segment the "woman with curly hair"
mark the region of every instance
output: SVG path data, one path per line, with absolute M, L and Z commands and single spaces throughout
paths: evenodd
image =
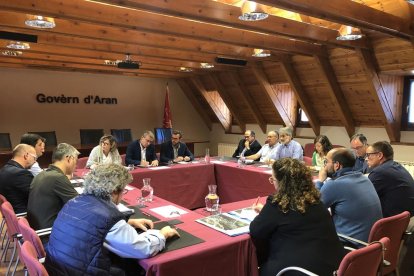
M 327 136 L 323 135 L 319 135 L 314 139 L 314 143 L 315 149 L 313 153 L 312 160 L 312 166 L 324 167 L 324 160 L 325 159 L 327 154 L 333 147 Z
M 272 167 L 272 175 L 268 181 L 275 186 L 276 192 L 268 197 L 265 205 L 257 204 L 252 207 L 259 213 L 250 226 L 250 234 L 257 246 L 259 257 L 262 245 L 267 245 L 264 259 L 260 266 L 260 276 L 275 275 L 282 269 L 289 266 L 298 266 L 309 270 L 319 275 L 330 275 L 337 269 L 344 254 L 342 246 L 337 236 L 334 225 L 328 211 L 321 202 L 319 192 L 313 184 L 310 172 L 301 161 L 289 158 L 284 158 L 275 161 Z

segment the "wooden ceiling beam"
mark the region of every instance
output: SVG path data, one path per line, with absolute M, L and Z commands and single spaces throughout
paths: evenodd
M 401 123 L 397 119 L 399 116 L 395 114 L 394 108 L 388 104 L 391 102 L 387 99 L 387 95 L 382 85 L 377 69 L 378 67 L 376 59 L 374 55 L 371 51 L 361 49 L 357 49 L 356 51 L 358 55 L 361 62 L 363 68 L 367 76 L 367 82 L 370 88 L 371 93 L 375 102 L 374 105 L 380 107 L 381 111 L 381 115 L 383 119 L 384 126 L 391 142 L 399 142 L 401 133 L 400 134 Z
M 212 129 L 212 123 L 209 117 L 205 112 L 204 107 L 203 107 L 195 96 L 194 93 L 188 84 L 189 80 L 188 78 L 184 79 L 177 79 L 176 81 L 188 99 L 195 109 L 199 114 L 201 118 L 204 122 L 209 130 L 211 131 Z
M 217 104 L 206 89 L 200 78 L 193 76 L 190 80 L 196 88 L 201 94 L 207 102 L 226 132 L 231 132 L 231 116 L 226 116 L 226 114 L 222 111 L 223 106 L 218 106 Z
M 314 131 L 315 135 L 320 135 L 320 123 L 316 113 L 312 105 L 311 105 L 307 95 L 293 66 L 293 62 L 290 57 L 286 57 L 281 63 L 281 67 L 284 72 L 286 77 L 288 80 L 290 85 L 295 93 L 296 96 L 301 107 L 305 112 L 309 120 L 309 123 Z
M 278 113 L 281 117 L 285 125 L 288 126 L 295 127 L 295 122 L 290 118 L 290 114 L 288 113 L 286 108 L 284 107 L 279 98 L 277 94 L 273 89 L 262 68 L 257 64 L 257 66 L 252 67 L 252 70 L 258 82 L 260 87 L 271 101 L 276 109 Z
M 230 111 L 232 115 L 236 120 L 242 132 L 245 132 L 246 128 L 246 123 L 241 117 L 238 109 L 233 100 L 229 94 L 227 90 L 221 82 L 217 73 L 210 73 L 212 74 L 208 74 L 221 97 L 224 102 Z
M 400 38 L 409 39 L 414 36 L 414 31 L 410 27 L 410 22 L 407 20 L 396 16 L 350 0 L 311 0 L 258 0 L 255 2 L 273 7 L 277 7 L 326 20 L 337 22 L 346 25 L 369 29 L 389 34 Z
M 253 98 L 250 94 L 242 80 L 239 76 L 237 72 L 227 72 L 228 78 L 230 83 L 234 85 L 240 93 L 239 95 L 241 99 L 245 102 L 250 112 L 250 113 L 254 118 L 264 133 L 266 133 L 266 122 L 260 110 L 257 106 L 254 99 Z
M 323 56 L 314 56 L 315 60 L 319 67 L 328 85 L 328 89 L 329 95 L 331 99 L 335 106 L 339 116 L 350 138 L 355 132 L 355 125 L 351 113 L 351 111 L 345 98 L 342 90 L 339 84 L 333 68 L 328 57 L 328 53 Z

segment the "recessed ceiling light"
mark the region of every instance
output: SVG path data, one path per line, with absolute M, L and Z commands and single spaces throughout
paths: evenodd
M 22 50 L 30 49 L 30 47 L 29 43 L 22 42 L 18 41 L 10 41 L 8 45 L 6 47 L 11 49 Z
M 7 50 L 3 50 L 2 53 L 2 55 L 9 56 L 18 56 L 22 55 L 22 52 L 21 51 Z
M 335 39 L 344 41 L 355 40 L 362 38 L 363 35 L 362 34 L 360 29 L 355 27 L 350 26 L 342 25 L 338 32 L 339 32 L 339 36 Z
M 263 11 L 262 6 L 257 4 L 257 3 L 250 1 L 245 1 L 242 6 L 241 8 L 242 12 L 242 15 L 238 17 L 240 20 L 245 21 L 257 21 L 266 19 L 268 17 L 267 13 Z
M 181 72 L 192 72 L 193 70 L 191 68 L 185 67 L 180 67 L 179 70 Z
M 26 25 L 32 27 L 36 28 L 49 29 L 54 28 L 56 25 L 53 18 L 40 16 L 38 15 L 27 15 L 28 19 L 25 22 Z
M 254 49 L 252 56 L 255 57 L 267 57 L 271 56 L 271 54 L 269 50 L 259 49 Z
M 208 63 L 200 63 L 200 68 L 207 69 L 214 68 L 214 64 Z

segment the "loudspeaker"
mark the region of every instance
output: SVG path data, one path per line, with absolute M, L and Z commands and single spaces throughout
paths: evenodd
M 216 57 L 215 59 L 216 63 L 221 64 L 233 65 L 240 66 L 246 66 L 247 62 L 246 60 L 235 59 L 229 58 L 220 57 Z
M 26 42 L 37 43 L 37 38 L 39 38 L 35 35 L 32 35 L 20 33 L 8 32 L 4 31 L 0 31 L 0 39 L 17 41 Z
M 125 69 L 139 69 L 140 65 L 138 63 L 134 62 L 119 62 L 117 65 L 118 68 Z

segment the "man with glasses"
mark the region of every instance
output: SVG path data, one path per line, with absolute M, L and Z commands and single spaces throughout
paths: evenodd
M 140 140 L 136 140 L 130 143 L 127 148 L 125 161 L 127 166 L 128 165 L 141 166 L 145 167 L 150 166 L 158 166 L 158 160 L 156 156 L 155 150 L 155 146 L 153 144 L 154 139 L 154 135 L 151 131 L 147 130 L 143 134 Z
M 31 227 L 37 230 L 52 227 L 53 223 L 64 204 L 71 199 L 78 195 L 72 184 L 71 184 L 67 175 L 72 175 L 75 169 L 79 153 L 73 146 L 65 143 L 62 143 L 57 146 L 52 155 L 52 163 L 48 169 L 38 174 L 33 180 L 31 184 L 27 209 L 27 217 Z
M 251 130 L 246 130 L 244 134 L 244 139 L 240 139 L 238 146 L 232 156 L 233 158 L 247 156 L 255 154 L 261 149 L 261 145 L 260 144 L 255 138 L 255 132 Z
M 370 171 L 367 164 L 365 160 L 365 156 L 367 147 L 368 147 L 367 138 L 362 134 L 356 133 L 358 134 L 354 134 L 350 139 L 350 142 L 351 148 L 354 152 L 356 158 L 355 163 L 353 170 L 362 172 L 364 174 L 368 173 Z
M 18 144 L 13 151 L 12 159 L 8 161 L 0 171 L 0 192 L 11 204 L 16 213 L 27 212 L 27 204 L 29 195 L 30 185 L 33 179 L 33 176 L 28 169 L 36 162 L 37 156 L 34 147 L 26 144 Z
M 374 185 L 382 205 L 382 212 L 384 217 L 392 216 L 400 213 L 404 211 L 409 211 L 413 217 L 414 215 L 414 182 L 413 178 L 407 170 L 401 165 L 393 160 L 394 154 L 393 149 L 389 142 L 385 141 L 379 141 L 368 147 L 366 153 L 366 160 L 369 166 L 372 170 L 368 176 Z
M 321 195 L 321 200 L 327 208 L 330 208 L 333 220 L 338 233 L 367 242 L 370 231 L 372 226 L 377 220 L 382 218 L 381 205 L 377 194 L 371 181 L 360 172 L 353 171 L 355 160 L 353 153 L 349 150 L 344 148 L 337 148 L 329 151 L 326 157 L 325 166 L 319 171 L 319 180 L 315 185 L 320 189 Z M 327 177 L 332 177 L 327 181 Z
M 171 140 L 163 143 L 160 148 L 160 162 L 167 163 L 171 161 L 176 162 L 180 162 L 184 161 L 186 162 L 190 161 L 194 159 L 193 155 L 188 148 L 185 143 L 181 142 L 182 136 L 181 131 L 175 130 L 172 132 L 172 136 Z
M 279 133 L 276 131 L 269 131 L 267 135 L 267 138 L 266 143 L 257 153 L 252 155 L 246 156 L 245 155 L 246 159 L 255 160 L 259 159 L 260 157 L 260 162 L 268 163 L 269 165 L 274 159 L 275 161 L 276 151 L 279 145 L 278 141 L 279 139 Z
M 42 156 L 45 150 L 45 143 L 46 139 L 37 134 L 33 133 L 27 133 L 22 135 L 20 142 L 22 144 L 27 144 L 33 146 L 35 149 L 37 157 L 38 158 Z M 39 165 L 37 161 L 30 167 L 29 171 L 35 176 L 41 172 L 42 170 Z

